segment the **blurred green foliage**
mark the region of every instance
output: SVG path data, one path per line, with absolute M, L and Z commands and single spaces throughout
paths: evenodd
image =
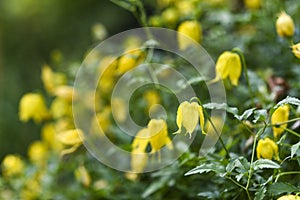
M 64 61 L 59 70 L 63 71 L 67 70 L 67 64 L 79 61 L 83 58 L 85 52 L 90 48 L 98 44 L 92 39 L 91 28 L 97 22 L 102 23 L 107 29 L 109 34 L 115 34 L 130 28 L 136 27 L 137 23 L 132 14 L 106 0 L 81 0 L 77 1 L 65 0 L 45 0 L 41 1 L 27 0 L 1 0 L 0 5 L 0 112 L 0 161 L 5 154 L 15 152 L 26 154 L 26 149 L 31 140 L 38 138 L 39 128 L 32 123 L 20 123 L 18 116 L 18 105 L 20 97 L 25 93 L 35 88 L 40 91 L 42 87 L 40 78 L 41 66 L 46 63 L 53 64 L 52 55 L 61 51 Z

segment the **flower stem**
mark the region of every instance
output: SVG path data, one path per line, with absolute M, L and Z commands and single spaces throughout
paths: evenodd
M 191 97 L 191 102 L 193 99 L 197 100 L 200 105 L 201 106 L 202 106 L 204 114 L 207 118 L 212 126 L 215 132 L 218 137 L 221 144 L 225 151 L 228 158 L 230 158 L 230 155 L 228 150 L 227 149 L 225 144 L 218 131 L 216 127 L 212 121 L 206 110 L 206 108 L 205 110 L 201 101 L 198 97 L 193 97 L 192 99 Z
M 267 123 L 265 123 L 265 126 L 263 128 L 259 130 L 254 139 L 251 158 L 250 165 L 250 167 L 249 174 L 246 186 L 245 188 L 247 189 L 247 192 L 250 185 L 250 181 L 253 174 L 253 165 L 255 152 L 257 140 L 261 135 L 262 134 L 263 134 L 267 126 Z
M 284 130 L 300 138 L 300 134 L 288 128 L 284 127 L 282 127 Z
M 233 50 L 232 48 L 232 51 L 237 53 L 240 57 L 242 62 L 242 67 L 244 71 L 247 84 L 247 85 L 249 92 L 252 106 L 255 107 L 254 101 L 253 97 L 254 99 L 254 94 L 251 87 L 248 75 L 248 71 L 244 56 L 243 52 L 238 48 L 234 48 Z
M 289 172 L 284 172 L 280 173 L 277 175 L 275 180 L 274 183 L 276 183 L 281 176 L 295 174 L 300 174 L 300 171 L 291 171 Z

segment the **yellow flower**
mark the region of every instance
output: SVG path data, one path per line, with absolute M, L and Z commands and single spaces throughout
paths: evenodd
M 2 162 L 2 169 L 3 175 L 8 177 L 16 175 L 20 175 L 23 172 L 24 168 L 24 164 L 20 157 L 15 155 L 11 155 L 9 154 L 8 156 L 7 154 Z
M 42 138 L 43 142 L 47 145 L 49 149 L 53 149 L 54 151 L 58 151 L 62 149 L 62 144 L 58 141 L 56 137 L 56 133 L 55 128 L 53 124 L 49 123 L 49 124 L 44 125 L 41 132 L 42 136 Z
M 81 144 L 82 142 L 83 134 L 81 130 L 77 129 L 73 129 L 73 130 L 64 131 L 64 132 L 57 134 L 57 137 L 60 142 L 65 145 L 74 145 Z
M 29 159 L 34 163 L 38 164 L 42 164 L 46 161 L 47 157 L 47 146 L 41 141 L 35 141 L 29 146 L 28 153 Z
M 177 9 L 175 8 L 167 8 L 167 9 L 163 11 L 162 16 L 162 18 L 165 24 L 172 26 L 176 24 L 179 18 L 180 17 Z
M 151 153 L 154 153 L 158 151 L 164 146 L 167 145 L 170 149 L 174 148 L 172 146 L 171 140 L 168 136 L 168 130 L 167 125 L 165 121 L 160 119 L 151 119 L 149 123 L 148 122 L 148 127 L 150 139 L 150 143 L 151 147 L 152 148 Z
M 112 98 L 111 101 L 111 107 L 115 108 L 114 109 L 113 116 L 116 121 L 122 123 L 126 120 L 127 115 L 126 111 L 127 112 L 125 103 L 123 99 L 119 98 Z
M 42 69 L 42 71 L 41 78 L 45 88 L 47 92 L 52 93 L 56 87 L 64 84 L 68 81 L 67 80 L 65 75 L 61 73 L 57 73 L 53 72 L 49 66 L 48 65 L 44 65 Z
M 128 47 L 127 51 L 126 49 L 125 52 L 126 54 L 120 57 L 120 58 L 118 61 L 118 65 L 117 69 L 116 74 L 119 75 L 123 74 L 136 67 L 142 61 L 143 57 L 143 52 L 139 49 L 136 48 L 138 47 Z
M 201 106 L 195 102 L 190 103 L 186 101 L 185 101 L 179 105 L 177 113 L 177 117 L 176 122 L 179 129 L 176 133 L 180 133 L 182 132 L 182 128 L 184 128 L 185 133 L 189 133 L 190 137 L 197 126 L 199 121 L 200 121 L 200 126 L 203 133 L 205 133 L 204 130 L 204 116 L 202 106 Z
M 238 84 L 239 79 L 241 75 L 242 70 L 242 66 L 240 56 L 236 53 L 226 51 L 220 55 L 217 61 L 216 66 L 216 78 L 212 81 L 217 81 L 221 79 L 225 79 L 228 77 L 233 86 L 237 86 Z
M 282 123 L 288 121 L 289 115 L 289 107 L 286 103 L 286 105 L 281 106 L 276 109 L 273 113 L 271 119 L 271 123 L 274 125 L 276 125 L 278 123 Z M 274 126 L 273 125 L 273 133 L 275 138 L 278 138 L 284 131 L 284 130 L 287 126 L 287 124 L 283 124 L 278 127 Z
M 158 104 L 159 104 L 161 100 L 160 97 L 159 93 L 154 90 L 152 90 L 145 92 L 145 94 L 143 96 L 144 100 L 145 99 L 147 106 L 147 110 L 149 110 L 153 105 Z
M 72 106 L 70 102 L 66 101 L 66 100 L 59 97 L 58 97 L 54 99 L 50 107 L 50 111 L 53 118 L 56 119 L 66 116 L 71 117 L 73 117 L 72 112 Z
M 295 56 L 300 59 L 300 43 L 298 43 L 292 46 L 292 51 Z
M 261 0 L 244 0 L 245 6 L 249 9 L 257 9 L 261 7 Z
M 144 128 L 140 130 L 135 137 L 132 144 L 132 148 L 137 151 L 141 152 L 145 152 L 146 150 L 146 148 L 149 142 L 149 130 L 148 128 Z
M 300 200 L 300 197 L 295 195 L 284 195 L 286 196 L 282 196 L 276 200 Z
M 89 187 L 91 183 L 91 178 L 89 173 L 85 167 L 83 166 L 81 166 L 77 168 L 74 173 L 77 180 L 85 186 L 85 187 Z
M 264 138 L 266 139 L 260 139 L 257 145 L 256 151 L 257 153 L 257 157 L 258 159 L 263 158 L 272 160 L 272 159 L 274 156 L 277 160 L 278 158 L 278 147 L 276 143 L 272 140 L 268 138 Z
M 280 37 L 290 37 L 294 35 L 295 28 L 293 20 L 289 15 L 284 12 L 282 12 L 279 16 L 276 22 L 276 28 L 277 32 Z
M 202 38 L 202 29 L 200 25 L 197 21 L 185 21 L 180 24 L 178 28 L 178 32 L 180 33 L 178 36 L 178 44 L 180 49 L 183 50 L 184 50 L 194 43 L 190 40 L 191 39 L 192 39 L 196 42 L 200 42 Z M 191 38 L 189 40 L 187 37 Z
M 81 130 L 79 129 L 75 129 L 71 130 L 65 131 L 56 135 L 57 138 L 62 144 L 67 145 L 72 147 L 65 149 L 61 152 L 61 156 L 62 155 L 68 154 L 73 152 L 82 144 L 82 140 L 84 140 L 83 134 Z
M 54 93 L 54 95 L 65 100 L 69 102 L 71 102 L 73 98 L 76 99 L 76 94 L 73 89 L 73 87 L 64 85 L 56 87 L 53 93 Z
M 178 10 L 181 16 L 193 15 L 195 13 L 197 0 L 179 0 L 181 1 L 176 1 L 176 7 Z
M 19 114 L 20 120 L 25 122 L 32 118 L 36 123 L 38 123 L 45 119 L 46 119 L 50 116 L 49 115 L 47 108 L 45 104 L 45 101 L 42 95 L 34 93 L 28 93 L 24 95 L 20 101 L 19 108 Z
M 139 173 L 143 172 L 143 171 L 147 164 L 148 160 L 148 154 L 143 152 L 139 151 L 139 149 L 134 149 L 131 153 L 131 168 L 132 172 Z
M 102 111 L 96 114 L 96 117 L 93 118 L 91 127 L 91 131 L 93 134 L 97 134 L 100 133 L 101 135 L 108 131 L 109 127 L 111 126 L 111 122 L 110 118 L 111 114 L 111 108 L 108 106 L 106 106 Z

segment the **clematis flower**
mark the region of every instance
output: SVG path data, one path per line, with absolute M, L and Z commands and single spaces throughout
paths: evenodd
M 29 147 L 28 152 L 28 156 L 31 161 L 36 164 L 41 165 L 45 162 L 47 158 L 47 154 L 48 150 L 46 144 L 44 142 L 40 141 L 34 141 Z
M 137 134 L 133 141 L 132 145 L 131 160 L 131 164 L 132 172 L 136 172 L 138 173 L 142 172 L 147 164 L 148 160 L 147 147 L 149 144 L 151 148 L 151 153 L 155 153 L 159 151 L 162 147 L 166 145 L 169 149 L 173 149 L 172 142 L 170 138 L 168 136 L 168 130 L 167 125 L 165 121 L 160 119 L 151 119 L 148 124 L 148 127 L 146 128 L 141 129 Z M 131 172 L 128 176 L 134 179 L 136 178 L 136 176 L 132 176 Z
M 192 39 L 196 42 L 200 42 L 202 38 L 202 29 L 200 24 L 196 21 L 185 21 L 180 24 L 177 31 L 181 34 L 178 35 L 178 44 L 180 49 L 183 50 L 184 50 L 194 43 L 190 40 L 185 37 L 189 37 Z M 186 36 L 183 36 L 184 35 Z
M 44 65 L 42 69 L 41 77 L 44 87 L 45 88 L 47 92 L 52 93 L 57 86 L 64 85 L 67 81 L 67 80 L 66 76 L 62 73 L 53 72 L 51 68 L 47 65 Z
M 292 51 L 295 56 L 300 59 L 300 43 L 298 43 L 292 46 Z
M 35 123 L 39 123 L 43 120 L 48 118 L 49 117 L 49 113 L 45 103 L 45 101 L 42 95 L 34 93 L 28 93 L 24 95 L 20 101 L 19 106 L 19 116 L 21 121 L 25 122 L 32 118 L 33 119 Z
M 76 180 L 77 180 L 81 183 L 86 187 L 89 187 L 91 183 L 91 177 L 89 173 L 86 168 L 82 165 L 83 166 L 79 166 L 74 172 Z
M 276 26 L 277 34 L 281 37 L 290 37 L 294 35 L 295 30 L 295 26 L 293 20 L 286 12 L 282 12 L 279 16 L 276 22 Z
M 237 53 L 229 52 L 231 51 L 226 51 L 220 55 L 217 61 L 216 66 L 216 78 L 211 82 L 219 81 L 220 79 L 224 79 L 229 78 L 229 79 L 232 84 L 232 85 L 237 86 L 238 84 L 239 79 L 241 75 L 242 70 L 242 66 L 240 57 Z
M 8 156 L 7 154 L 2 162 L 2 171 L 3 175 L 8 177 L 12 176 L 19 175 L 23 172 L 24 168 L 24 163 L 19 156 L 9 154 Z
M 176 133 L 181 133 L 183 127 L 187 134 L 188 133 L 189 133 L 190 137 L 197 126 L 199 121 L 200 121 L 200 126 L 203 133 L 205 133 L 204 130 L 204 116 L 202 106 L 195 102 L 190 103 L 186 101 L 185 101 L 179 105 L 177 113 L 177 117 L 176 122 L 179 129 Z
M 61 155 L 69 154 L 75 151 L 82 143 L 83 138 L 83 134 L 81 130 L 79 129 L 74 129 L 72 130 L 68 130 L 60 133 L 56 135 L 57 139 L 63 144 L 67 146 L 70 146 L 70 148 L 65 149 L 61 151 Z
M 261 7 L 261 0 L 244 0 L 245 6 L 249 9 L 254 9 L 252 10 L 257 9 Z
M 73 91 L 73 87 L 65 85 L 60 86 L 56 87 L 54 91 L 53 90 L 54 95 L 65 100 L 69 102 L 72 102 L 73 97 L 75 100 L 76 98 L 76 94 L 74 90 Z
M 271 122 L 273 125 L 277 125 L 275 124 L 280 123 L 288 121 L 289 113 L 289 107 L 286 103 L 286 105 L 281 106 L 276 109 L 273 113 L 271 118 Z M 287 124 L 283 124 L 278 127 L 274 126 L 273 127 L 273 133 L 275 138 L 278 138 L 284 131 L 284 130 L 287 126 Z
M 260 139 L 257 146 L 256 150 L 258 159 L 263 158 L 271 160 L 274 156 L 277 160 L 278 158 L 278 147 L 276 143 L 272 140 L 268 138 L 264 138 L 266 139 Z
M 148 124 L 149 133 L 150 137 L 150 144 L 152 148 L 151 154 L 152 153 L 154 153 L 158 151 L 164 146 L 166 145 L 171 149 L 173 148 L 171 143 L 171 139 L 168 136 L 168 134 L 167 125 L 165 121 L 160 119 L 152 119 Z

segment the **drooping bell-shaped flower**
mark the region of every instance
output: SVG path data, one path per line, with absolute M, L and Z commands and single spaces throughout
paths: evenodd
M 204 116 L 202 106 L 195 102 L 190 103 L 186 101 L 185 101 L 179 105 L 177 113 L 177 117 L 176 122 L 179 129 L 176 133 L 181 133 L 183 128 L 185 131 L 185 133 L 189 133 L 189 134 L 191 138 L 191 135 L 196 128 L 198 124 L 199 120 L 200 122 L 200 126 L 203 133 L 204 133 Z
M 232 84 L 232 85 L 237 86 L 238 84 L 239 79 L 241 75 L 242 70 L 242 66 L 240 56 L 236 53 L 228 51 L 224 51 L 219 57 L 216 64 L 216 78 L 212 81 L 217 81 L 221 79 L 224 79 L 229 78 L 229 79 Z
M 289 115 L 289 105 L 286 104 L 286 105 L 281 106 L 276 109 L 273 113 L 271 119 L 271 123 L 274 125 L 288 121 Z M 278 128 L 277 126 L 273 126 L 273 134 L 275 138 L 277 138 L 283 133 L 285 128 L 287 127 L 287 123 L 285 124 L 281 124 Z
M 268 138 L 264 138 L 266 139 L 260 139 L 257 145 L 256 151 L 257 153 L 257 157 L 258 159 L 263 158 L 271 160 L 274 156 L 277 160 L 278 158 L 278 147 L 276 143 L 272 140 Z

